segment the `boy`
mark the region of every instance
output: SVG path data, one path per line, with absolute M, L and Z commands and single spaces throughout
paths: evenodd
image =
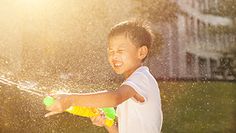
M 54 105 L 47 108 L 50 112 L 44 116 L 47 116 L 53 115 L 62 112 L 72 106 L 106 107 L 117 107 L 118 125 L 117 128 L 116 124 L 111 127 L 105 127 L 109 132 L 130 133 L 158 133 L 161 131 L 162 121 L 162 115 L 160 94 L 157 82 L 151 74 L 146 66 L 142 66 L 143 62 L 147 56 L 149 52 L 150 47 L 153 42 L 153 35 L 148 25 L 143 21 L 139 21 L 136 20 L 132 21 L 126 21 L 114 26 L 108 36 L 108 59 L 110 64 L 115 72 L 124 76 L 125 80 L 120 87 L 113 91 L 107 92 L 103 92 L 88 94 L 61 94 L 56 96 L 57 100 Z M 104 119 L 102 115 L 96 118 L 91 118 L 94 124 L 100 126 L 104 126 Z

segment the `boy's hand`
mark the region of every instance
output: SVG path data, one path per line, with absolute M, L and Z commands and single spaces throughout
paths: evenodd
M 105 121 L 106 117 L 105 119 L 105 114 L 102 112 L 101 111 L 99 116 L 92 117 L 90 118 L 93 124 L 97 126 L 101 127 L 105 126 Z
M 51 96 L 54 98 L 55 98 L 55 100 L 54 104 L 48 107 L 46 107 L 46 110 L 50 111 L 49 113 L 45 114 L 45 118 L 46 117 L 60 113 L 64 112 L 65 110 L 69 108 L 71 104 L 69 99 L 68 96 L 69 95 L 61 94 L 56 94 Z

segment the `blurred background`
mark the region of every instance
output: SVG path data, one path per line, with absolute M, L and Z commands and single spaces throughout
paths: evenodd
M 236 132 L 236 6 L 236 2 L 232 0 L 128 0 L 122 1 L 114 0 L 12 0 L 0 0 L 0 100 L 3 105 L 0 108 L 0 132 L 94 132 L 107 132 L 102 128 L 93 126 L 89 119 L 75 116 L 66 113 L 48 118 L 42 117 L 46 112 L 42 103 L 43 96 L 48 93 L 60 90 L 72 92 L 92 92 L 106 89 L 113 90 L 124 80 L 112 72 L 107 60 L 107 35 L 112 26 L 124 20 L 135 18 L 141 18 L 149 20 L 156 36 L 154 45 L 151 49 L 151 55 L 145 63 L 150 69 L 160 86 L 164 114 L 163 133 L 202 132 L 210 133 L 215 132 Z

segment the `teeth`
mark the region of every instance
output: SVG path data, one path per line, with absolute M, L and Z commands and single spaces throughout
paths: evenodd
M 123 64 L 121 63 L 117 63 L 113 65 L 116 67 L 119 67 Z

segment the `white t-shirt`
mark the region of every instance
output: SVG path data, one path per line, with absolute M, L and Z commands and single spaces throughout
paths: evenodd
M 159 88 L 157 83 L 155 79 L 149 71 L 148 67 L 144 66 L 140 66 L 135 72 L 131 74 L 129 78 L 122 83 L 122 85 L 128 85 L 132 87 L 138 94 L 144 97 L 145 101 L 142 103 L 138 102 L 135 98 L 130 98 L 122 103 L 117 107 L 118 125 L 119 133 L 160 133 L 161 131 L 162 123 L 163 119 L 161 105 L 161 101 Z

